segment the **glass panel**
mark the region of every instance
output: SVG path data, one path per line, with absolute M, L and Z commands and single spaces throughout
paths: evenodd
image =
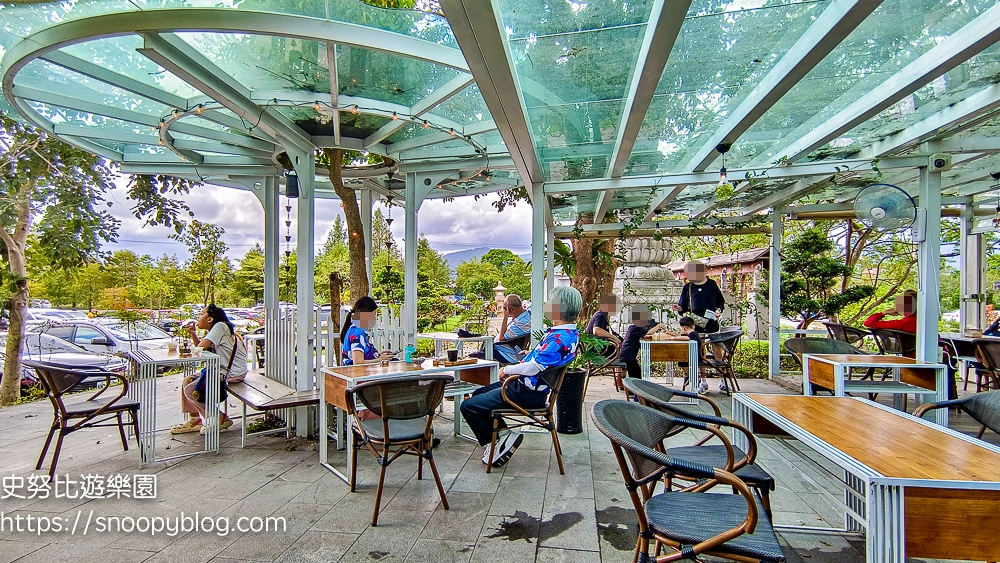
M 429 116 L 438 116 L 462 125 L 474 124 L 491 119 L 491 115 L 479 90 L 477 85 L 473 83 L 430 111 L 428 119 L 434 120 Z
M 619 190 L 615 192 L 609 207 L 609 211 L 628 210 L 645 215 L 649 212 L 654 190 L 650 189 L 639 189 L 635 190 Z
M 730 166 L 763 165 L 780 159 L 782 150 L 802 136 L 818 127 L 938 44 L 994 4 L 994 0 L 973 0 L 956 5 L 952 0 L 893 0 L 884 2 L 853 32 L 735 143 L 727 158 Z
M 559 34 L 576 31 L 587 31 L 605 28 L 644 25 L 650 16 L 651 0 L 605 0 L 597 2 L 580 1 L 516 0 L 499 0 L 499 7 L 508 36 L 511 40 L 530 39 L 540 36 Z
M 1000 44 L 986 50 L 942 76 L 823 147 L 809 155 L 809 160 L 823 160 L 853 155 L 874 143 L 900 131 L 970 96 L 994 83 L 1000 71 Z
M 374 133 L 392 120 L 386 117 L 362 113 L 356 114 L 349 112 L 340 112 L 341 135 L 356 138 L 364 138 Z
M 765 76 L 829 4 L 828 0 L 812 1 L 768 0 L 741 1 L 721 4 L 708 0 L 701 0 L 692 5 L 667 64 L 641 128 L 625 176 L 686 170 L 691 159 L 735 107 L 742 102 L 761 78 Z
M 136 51 L 144 45 L 142 39 L 134 34 L 129 36 L 110 37 L 68 46 L 61 50 L 66 53 L 132 79 L 182 97 L 189 98 L 201 95 L 199 91 Z
M 65 124 L 70 126 L 89 127 L 124 133 L 148 135 L 151 137 L 151 142 L 157 142 L 155 128 L 130 122 L 84 112 L 77 111 L 38 102 L 28 102 L 29 106 L 45 119 L 54 124 Z
M 329 73 L 326 54 L 326 44 L 322 42 L 272 36 L 226 33 L 177 33 L 181 38 L 249 90 L 284 90 L 329 93 Z
M 608 167 L 625 101 L 612 101 L 544 107 L 528 107 L 528 117 L 543 166 L 548 164 L 547 178 L 551 181 L 603 177 Z
M 15 84 L 62 95 L 67 95 L 84 101 L 145 114 L 159 118 L 168 115 L 172 109 L 166 106 L 85 76 L 39 59 L 35 59 L 28 64 L 16 75 Z
M 706 203 L 715 199 L 715 194 L 716 186 L 711 184 L 689 186 L 685 189 L 673 200 L 663 207 L 664 215 L 669 218 L 688 219 L 694 210 L 700 207 Z
M 451 68 L 393 54 L 337 45 L 337 54 L 338 85 L 340 94 L 396 103 L 409 107 L 433 92 L 439 87 L 459 75 L 459 71 Z
M 598 196 L 597 192 L 577 192 L 579 193 L 555 194 L 550 197 L 550 201 L 554 220 L 558 223 L 575 223 L 580 216 L 589 214 L 591 219 L 595 210 Z

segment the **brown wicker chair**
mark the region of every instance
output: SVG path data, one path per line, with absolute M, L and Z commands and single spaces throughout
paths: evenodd
M 450 508 L 432 455 L 433 441 L 432 423 L 435 411 L 443 398 L 445 385 L 455 380 L 452 375 L 441 373 L 395 377 L 362 383 L 346 391 L 348 404 L 355 421 L 353 427 L 354 445 L 351 460 L 350 491 L 356 491 L 357 453 L 360 447 L 365 447 L 374 455 L 380 466 L 380 472 L 371 524 L 376 527 L 378 518 L 386 470 L 389 465 L 402 455 L 412 455 L 418 458 L 418 479 L 422 479 L 422 465 L 424 459 L 428 460 L 444 509 Z M 363 420 L 357 416 L 354 398 L 358 399 L 379 419 Z
M 872 334 L 868 329 L 830 322 L 823 322 L 831 338 L 845 342 L 860 349 L 863 346 L 867 337 L 872 336 Z
M 932 409 L 955 407 L 967 414 L 982 425 L 976 437 L 981 439 L 987 428 L 1000 435 L 1000 390 L 994 390 L 974 394 L 960 399 L 924 404 L 914 410 L 914 416 L 921 417 Z
M 539 378 L 545 381 L 550 390 L 546 406 L 542 408 L 532 409 L 527 409 L 515 403 L 508 398 L 506 392 L 507 386 L 513 381 L 520 379 L 521 375 L 512 375 L 506 378 L 501 388 L 501 396 L 509 407 L 492 410 L 493 426 L 489 459 L 494 459 L 498 433 L 505 428 L 500 427 L 500 420 L 505 421 L 507 430 L 527 426 L 531 426 L 545 429 L 551 434 L 560 474 L 565 474 L 561 453 L 561 448 L 554 422 L 553 412 L 564 378 L 569 365 L 559 367 L 547 369 L 537 374 Z M 491 473 L 492 464 L 487 464 L 487 473 Z
M 618 360 L 620 348 L 614 341 L 601 339 L 607 344 L 602 352 L 602 359 L 588 362 L 586 367 L 587 375 L 584 391 L 584 397 L 589 386 L 589 380 L 591 377 L 610 374 L 614 377 L 614 383 L 617 391 L 622 390 L 622 372 L 625 368 L 624 363 Z
M 707 429 L 707 424 L 676 418 L 652 408 L 628 401 L 606 400 L 594 405 L 593 414 L 594 425 L 610 440 L 638 519 L 638 537 L 633 561 L 665 563 L 707 555 L 749 563 L 761 562 L 782 563 L 785 558 L 769 519 L 760 515 L 762 508 L 745 483 L 730 472 L 700 463 L 675 458 L 662 450 L 664 438 L 686 428 Z M 656 482 L 681 475 L 702 480 L 685 489 L 652 495 Z M 737 495 L 706 493 L 717 484 L 732 486 Z M 650 540 L 657 545 L 653 554 L 648 553 Z M 661 546 L 673 551 L 659 556 Z
M 706 342 L 713 347 L 713 356 L 707 359 L 707 368 L 713 371 L 722 378 L 725 386 L 725 391 L 729 396 L 734 390 L 739 392 L 740 388 L 732 364 L 740 338 L 745 334 L 741 329 L 707 335 Z M 718 357 L 718 351 L 723 352 L 722 357 Z
M 983 389 L 1000 389 L 1000 340 L 981 338 L 973 341 L 975 348 L 975 355 L 980 365 L 976 366 L 977 384 L 977 392 Z M 984 378 L 988 382 L 984 385 L 982 382 Z
M 129 385 L 124 375 L 91 369 L 87 370 L 49 363 L 27 360 L 22 360 L 23 365 L 34 369 L 41 386 L 54 408 L 54 419 L 36 465 L 36 470 L 41 469 L 46 453 L 54 435 L 58 429 L 58 436 L 49 471 L 50 479 L 54 477 L 64 437 L 73 432 L 86 428 L 117 426 L 120 434 L 123 450 L 129 450 L 122 415 L 128 412 L 135 435 L 139 434 L 138 417 L 139 403 L 126 397 Z M 65 394 L 86 379 L 96 376 L 106 377 L 106 385 L 85 401 L 66 404 L 63 399 Z M 111 388 L 112 379 L 118 380 L 121 384 L 116 395 L 110 398 L 98 398 Z
M 673 390 L 651 381 L 630 378 L 624 382 L 629 393 L 636 397 L 639 403 L 673 416 L 705 423 L 717 427 L 728 427 L 744 436 L 750 445 L 746 453 L 737 448 L 726 445 L 703 445 L 715 436 L 711 432 L 690 446 L 667 448 L 666 453 L 674 458 L 703 463 L 732 472 L 756 492 L 767 515 L 771 517 L 769 493 L 775 489 L 775 479 L 768 473 L 755 463 L 757 452 L 757 443 L 753 434 L 743 426 L 720 416 L 718 406 L 708 397 L 694 393 Z M 694 398 L 708 402 L 715 412 L 715 416 L 710 416 L 679 403 L 670 402 L 674 395 L 681 397 Z M 730 452 L 739 460 L 733 460 L 728 469 L 725 463 Z
M 880 354 L 884 354 L 897 355 L 909 357 L 914 357 L 916 350 L 916 334 L 898 330 L 873 328 L 871 332 L 873 335 Z

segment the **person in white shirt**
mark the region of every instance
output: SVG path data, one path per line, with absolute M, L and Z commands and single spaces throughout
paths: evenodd
M 242 339 L 236 333 L 234 327 L 223 309 L 213 304 L 202 310 L 195 326 L 188 327 L 195 346 L 215 352 L 219 356 L 221 377 L 228 383 L 235 383 L 243 380 L 247 372 L 247 351 Z M 188 377 L 183 381 L 181 398 L 182 412 L 190 414 L 189 419 L 184 423 L 171 428 L 171 434 L 180 434 L 192 432 L 203 432 L 202 421 L 206 415 L 206 408 L 202 398 L 198 397 L 196 390 L 200 373 Z M 224 430 L 232 426 L 232 422 L 225 413 L 221 413 L 220 429 Z M 207 334 L 199 339 L 197 329 L 208 330 Z

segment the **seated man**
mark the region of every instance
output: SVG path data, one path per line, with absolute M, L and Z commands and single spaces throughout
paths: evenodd
M 525 307 L 520 297 L 515 294 L 511 294 L 506 297 L 503 306 L 504 315 L 499 333 L 494 341 L 505 341 L 517 338 L 530 333 L 531 329 L 531 317 L 530 310 Z M 494 345 L 494 359 L 505 364 L 514 364 L 520 362 L 525 352 L 518 347 L 506 344 Z M 485 360 L 485 350 L 479 350 L 468 355 Z
M 877 312 L 868 317 L 864 322 L 864 326 L 871 329 L 892 329 L 915 334 L 917 326 L 917 310 L 916 305 L 917 291 L 907 290 L 895 298 L 895 306 L 881 312 Z M 898 319 L 883 320 L 887 316 L 902 316 Z
M 626 331 L 625 337 L 619 351 L 619 361 L 625 364 L 628 377 L 641 378 L 641 366 L 638 359 L 640 347 L 640 340 L 647 335 L 652 335 L 665 330 L 666 326 L 651 319 L 648 307 L 639 304 L 631 306 L 631 315 L 632 321 Z
M 610 322 L 610 314 L 618 314 L 619 304 L 618 297 L 614 294 L 608 294 L 601 297 L 599 303 L 599 307 L 590 320 L 586 328 L 587 333 L 598 338 L 612 342 L 616 346 L 620 348 L 622 341 L 620 336 L 611 329 Z M 601 355 L 608 357 L 615 352 L 615 348 L 610 346 L 606 346 Z
M 483 463 L 492 463 L 495 468 L 505 465 L 524 438 L 518 431 L 504 431 L 498 438 L 494 459 L 489 459 L 493 422 L 492 411 L 507 406 L 500 392 L 504 380 L 513 375 L 522 376 L 507 386 L 506 393 L 510 400 L 527 409 L 541 408 L 545 406 L 550 387 L 536 375 L 547 369 L 566 365 L 574 359 L 579 341 L 579 334 L 575 323 L 583 304 L 579 291 L 570 287 L 554 287 L 549 294 L 549 300 L 545 305 L 545 316 L 555 325 L 547 331 L 542 339 L 521 363 L 505 367 L 500 370 L 498 382 L 474 391 L 471 398 L 462 402 L 461 413 L 480 444 L 486 446 L 483 457 Z M 500 426 L 505 427 L 503 419 Z

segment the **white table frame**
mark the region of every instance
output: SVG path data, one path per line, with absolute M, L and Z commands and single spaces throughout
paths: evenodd
M 846 362 L 835 361 L 822 354 L 804 354 L 802 359 L 803 371 L 803 395 L 813 395 L 809 372 L 809 359 L 832 365 L 834 369 L 834 396 L 843 397 L 849 392 L 864 393 L 893 394 L 894 409 L 903 410 L 903 396 L 909 394 L 920 395 L 934 395 L 936 402 L 948 400 L 949 389 L 947 367 L 943 364 L 917 361 L 907 358 L 901 358 L 898 364 L 862 360 Z M 935 386 L 934 390 L 904 383 L 900 379 L 901 368 L 932 369 L 936 371 Z M 890 381 L 849 380 L 850 369 L 859 368 L 873 368 L 891 368 L 894 378 Z M 948 408 L 934 410 L 935 421 L 942 426 L 948 426 Z M 883 359 L 888 356 L 878 356 Z
M 653 345 L 669 345 L 680 346 L 685 344 L 685 341 L 670 340 L 662 341 L 640 340 L 640 358 L 641 376 L 643 380 L 651 380 L 651 351 Z M 687 340 L 686 342 L 688 349 L 688 380 L 689 390 L 697 393 L 700 366 L 699 365 L 699 343 L 692 340 Z M 687 403 L 692 404 L 698 403 L 697 399 L 688 399 Z
M 866 532 L 866 560 L 870 563 L 905 563 L 905 523 L 904 488 L 909 487 L 984 490 L 1000 490 L 1000 482 L 984 481 L 951 481 L 886 477 L 814 435 L 743 393 L 734 393 L 732 399 L 733 419 L 753 432 L 753 415 L 757 414 L 783 430 L 843 470 L 847 487 L 845 493 L 845 528 L 839 532 Z M 850 399 L 861 401 L 905 419 L 915 421 L 932 429 L 1000 454 L 1000 447 L 876 402 L 857 397 Z M 745 436 L 737 433 L 734 437 L 734 445 L 745 450 L 750 446 Z M 779 528 L 804 529 L 798 526 L 773 526 Z
M 140 468 L 145 464 L 182 458 L 209 452 L 219 453 L 219 407 L 221 388 L 220 367 L 220 359 L 218 355 L 206 351 L 197 357 L 180 358 L 176 353 L 170 354 L 164 348 L 153 350 L 138 350 L 127 352 L 127 357 L 133 365 L 129 380 L 128 397 L 139 402 L 139 434 L 136 438 L 140 457 Z M 203 450 L 161 458 L 157 458 L 155 448 L 157 428 L 156 421 L 157 370 L 162 367 L 183 367 L 184 372 L 182 382 L 188 377 L 198 373 L 201 364 L 208 370 L 205 402 L 207 415 L 202 422 L 206 430 L 204 437 L 205 444 Z
M 353 416 L 339 408 L 326 402 L 325 380 L 327 372 L 335 372 L 339 367 L 322 368 L 322 375 L 319 379 L 319 389 L 321 400 L 319 411 L 319 424 L 320 432 L 325 435 L 319 441 L 318 451 L 320 464 L 346 483 L 349 483 L 349 477 L 329 461 L 329 437 L 337 440 L 337 450 L 345 450 L 345 465 L 351 458 L 353 447 L 351 432 L 354 422 Z M 467 364 L 455 366 L 433 366 L 433 360 L 427 360 L 422 365 L 422 369 L 413 371 L 348 378 L 348 389 L 358 384 L 370 381 L 439 373 L 456 373 L 456 382 L 459 378 L 457 372 L 470 369 L 491 368 L 491 384 L 498 381 L 498 365 L 496 361 L 479 360 L 474 364 Z M 476 439 L 461 433 L 461 399 L 470 389 L 462 388 L 445 396 L 454 396 L 454 429 L 456 437 L 472 440 Z M 333 432 L 328 430 L 328 407 L 334 407 L 336 411 L 336 424 Z

